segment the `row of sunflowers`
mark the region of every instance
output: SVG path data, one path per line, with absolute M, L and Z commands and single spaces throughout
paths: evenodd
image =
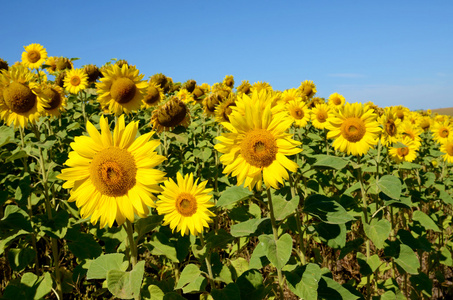
M 144 80 L 137 67 L 124 60 L 113 60 L 100 67 L 92 65 L 74 69 L 73 59 L 50 56 L 41 44 L 25 46 L 21 61 L 11 65 L 0 59 L 0 117 L 4 124 L 1 129 L 10 136 L 0 141 L 6 173 L 21 179 L 29 178 L 31 188 L 24 202 L 17 198 L 20 183 L 6 176 L 4 180 L 3 223 L 7 225 L 10 211 L 20 212 L 28 222 L 24 228 L 8 228 L 1 235 L 8 240 L 2 245 L 1 253 L 8 253 L 9 268 L 17 272 L 4 274 L 4 296 L 20 293 L 22 281 L 32 275 L 49 297 L 66 298 L 69 290 L 76 290 L 78 298 L 101 293 L 99 283 L 81 289 L 79 279 L 104 279 L 110 293 L 121 298 L 181 297 L 190 294 L 216 299 L 260 291 L 260 298 L 278 297 L 283 298 L 299 297 L 315 299 L 326 293 L 326 288 L 316 282 L 311 291 L 302 287 L 308 280 L 306 270 L 325 283 L 328 292 L 339 291 L 343 299 L 378 296 L 433 297 L 434 286 L 428 292 L 408 279 L 440 271 L 437 265 L 427 270 L 417 246 L 404 253 L 406 243 L 400 238 L 396 255 L 381 254 L 398 240 L 397 233 L 411 230 L 410 217 L 420 214 L 441 224 L 433 226 L 427 221 L 420 222 L 425 231 L 418 234 L 431 242 L 440 239 L 435 247 L 424 252 L 440 251 L 451 259 L 451 219 L 444 215 L 430 216 L 453 204 L 446 200 L 435 205 L 396 203 L 413 192 L 410 183 L 417 182 L 419 197 L 423 187 L 426 199 L 447 193 L 450 183 L 448 165 L 453 162 L 453 120 L 447 115 L 433 115 L 430 110 L 415 112 L 401 106 L 381 108 L 372 103 L 349 103 L 337 92 L 325 99 L 318 97 L 315 84 L 307 79 L 299 87 L 276 92 L 267 82 L 250 83 L 245 80 L 237 87 L 231 74 L 212 86 L 189 80 L 181 84 L 160 73 Z M 123 232 L 124 236 L 114 247 L 86 257 L 71 249 L 71 227 L 85 234 L 95 230 Z M 335 251 L 344 251 L 356 234 L 363 240 L 341 258 L 360 264 L 360 254 L 373 272 L 364 272 L 361 265 L 357 280 L 342 278 L 334 261 Z M 114 252 L 130 263 L 124 269 L 110 261 L 98 277 L 94 276 L 101 261 L 107 262 Z M 226 280 L 215 268 L 214 259 L 234 270 Z M 422 180 L 427 173 L 443 183 L 442 187 L 423 186 Z M 42 233 L 37 220 L 41 214 L 53 226 Z M 179 242 L 205 249 L 202 255 L 195 248 L 182 255 Z M 44 270 L 40 248 L 51 253 L 48 269 Z M 356 210 L 342 203 L 343 193 L 356 200 Z M 121 278 L 141 273 L 139 283 L 124 283 Z M 158 245 L 169 247 L 179 255 L 175 260 L 164 251 L 158 251 Z M 18 263 L 22 249 L 31 249 L 26 263 Z M 340 230 L 337 236 L 326 237 L 325 230 Z M 247 290 L 241 283 L 245 278 L 252 283 L 252 290 Z M 408 265 L 415 258 L 421 262 L 415 270 Z M 65 253 L 75 257 L 77 266 L 65 259 Z M 254 257 L 266 258 L 268 263 L 252 263 Z M 318 255 L 327 246 L 334 254 Z M 404 282 L 396 282 L 396 274 L 404 275 Z M 28 238 L 21 238 L 18 229 L 25 230 Z M 54 227 L 60 218 L 65 219 L 59 229 Z M 245 209 L 241 217 L 234 216 L 238 209 Z M 259 229 L 267 220 L 271 221 L 267 229 Z M 442 267 L 452 267 L 444 260 L 439 261 Z M 162 259 L 149 258 L 150 254 L 166 257 Z M 258 286 L 250 277 L 259 276 Z M 77 124 L 87 125 L 85 133 Z

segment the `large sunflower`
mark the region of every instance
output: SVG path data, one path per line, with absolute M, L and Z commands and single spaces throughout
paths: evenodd
M 299 168 L 296 163 L 287 158 L 288 155 L 293 155 L 303 151 L 297 147 L 301 143 L 290 138 L 292 136 L 286 132 L 291 125 L 293 121 L 287 118 L 282 114 L 272 115 L 271 106 L 267 105 L 264 109 L 261 109 L 259 101 L 253 102 L 244 101 L 245 97 L 238 97 L 237 105 L 241 101 L 244 115 L 235 107 L 229 118 L 231 123 L 225 122 L 221 124 L 231 133 L 222 133 L 222 136 L 217 137 L 219 143 L 215 145 L 215 149 L 224 155 L 220 156 L 220 160 L 225 166 L 223 173 L 230 174 L 237 177 L 237 185 L 243 184 L 251 190 L 256 186 L 257 190 L 261 190 L 263 179 L 267 189 L 271 187 L 278 188 L 280 183 L 283 183 L 283 179 L 288 180 L 289 176 L 287 170 L 294 172 Z
M 442 122 L 435 122 L 433 125 L 431 130 L 433 135 L 433 138 L 437 143 L 442 144 L 446 142 L 448 138 L 453 136 L 453 125 L 451 124 L 450 124 L 449 120 L 446 120 Z
M 198 178 L 194 183 L 193 173 L 187 174 L 183 177 L 178 171 L 177 176 L 177 184 L 171 178 L 164 182 L 163 192 L 158 197 L 158 201 L 156 202 L 158 214 L 160 215 L 165 214 L 163 225 L 169 225 L 173 232 L 176 230 L 183 236 L 187 234 L 197 235 L 203 232 L 203 227 L 209 227 L 208 223 L 212 221 L 210 218 L 216 216 L 207 209 L 215 205 L 210 201 L 212 196 L 207 194 L 213 190 L 206 188 L 207 180 L 198 184 Z
M 93 124 L 87 121 L 87 130 L 90 136 L 80 136 L 75 138 L 71 146 L 74 151 L 69 153 L 69 158 L 65 164 L 70 168 L 63 169 L 61 174 L 56 177 L 60 179 L 67 180 L 62 187 L 71 189 L 69 201 L 75 201 L 80 210 L 81 218 L 91 217 L 91 223 L 95 224 L 99 221 L 101 227 L 110 226 L 116 221 L 119 226 L 124 223 L 126 218 L 133 223 L 135 214 L 141 217 L 146 217 L 149 213 L 148 206 L 155 207 L 154 201 L 156 197 L 152 193 L 159 193 L 161 189 L 158 184 L 164 181 L 165 173 L 154 168 L 166 159 L 154 151 L 160 144 L 159 140 L 149 140 L 154 132 L 150 132 L 135 139 L 138 129 L 138 122 L 132 122 L 125 126 L 124 115 L 120 115 L 112 136 L 107 119 L 101 116 L 100 123 L 101 134 Z
M 378 142 L 379 135 L 381 130 L 377 121 L 376 122 L 377 115 L 370 109 L 364 106 L 360 103 L 348 103 L 337 111 L 334 111 L 332 117 L 328 119 L 328 123 L 325 128 L 329 130 L 326 138 L 335 139 L 333 143 L 334 148 L 348 154 L 357 155 L 366 154 L 370 148 L 375 146 Z
M 3 93 L 3 100 L 7 110 L 3 110 L 2 117 L 8 125 L 13 124 L 14 127 L 20 127 L 25 128 L 29 122 L 36 122 L 43 113 L 44 109 L 48 102 L 46 96 L 42 94 L 40 85 L 36 81 L 35 75 L 28 69 L 21 65 L 19 65 L 10 67 L 8 71 L 4 71 L 0 73 L 0 89 Z
M 31 44 L 27 46 L 24 46 L 25 50 L 22 54 L 22 64 L 26 67 L 30 68 L 31 69 L 36 69 L 42 66 L 47 59 L 47 51 L 42 45 L 34 43 L 36 44 Z
M 88 86 L 88 75 L 82 70 L 84 69 L 71 69 L 66 72 L 64 79 L 64 86 L 70 93 L 75 94 L 87 88 Z
M 135 68 L 131 68 L 127 64 L 123 64 L 121 68 L 117 65 L 110 65 L 104 68 L 102 72 L 104 77 L 96 84 L 98 96 L 98 100 L 101 104 L 102 107 L 108 106 L 110 111 L 116 115 L 122 114 L 123 112 L 128 114 L 140 108 L 144 95 L 148 86 L 147 82 L 142 80 L 144 75 L 139 75 L 139 70 Z
M 419 144 L 418 144 L 408 136 L 404 136 L 403 139 L 399 140 L 400 144 L 403 144 L 398 147 L 390 147 L 389 149 L 389 153 L 390 157 L 398 163 L 405 161 L 410 162 L 411 162 L 416 159 L 418 148 L 419 150 Z

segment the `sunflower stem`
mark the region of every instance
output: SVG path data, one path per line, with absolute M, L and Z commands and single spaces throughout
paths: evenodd
M 137 263 L 137 247 L 133 237 L 133 232 L 134 232 L 132 223 L 127 219 L 126 220 L 126 229 L 128 238 L 128 242 L 130 250 L 130 262 L 132 266 L 133 269 Z
M 303 217 L 301 213 L 297 207 L 296 210 L 296 224 L 299 237 L 299 249 L 298 254 L 301 261 L 302 265 L 306 265 L 305 251 L 305 247 L 303 238 L 303 234 L 301 221 L 300 221 Z M 296 195 L 297 190 L 296 192 L 294 185 L 293 179 L 291 173 L 289 176 L 289 180 L 291 193 L 293 199 Z
M 208 279 L 210 283 L 211 287 L 211 288 L 215 288 L 215 284 L 213 275 L 210 257 L 210 250 L 209 252 L 207 248 L 207 254 L 205 258 L 205 262 L 207 267 L 208 273 L 209 278 Z M 199 236 L 202 248 L 203 248 L 206 246 L 206 242 L 205 244 L 203 233 L 199 233 L 201 234 Z
M 272 227 L 273 235 L 275 244 L 277 244 L 278 240 L 278 229 L 275 218 L 274 213 L 272 199 L 270 188 L 267 188 L 267 196 L 269 205 L 269 209 Z M 277 272 L 280 290 L 280 299 L 283 299 L 283 278 L 282 274 L 281 269 L 277 268 Z

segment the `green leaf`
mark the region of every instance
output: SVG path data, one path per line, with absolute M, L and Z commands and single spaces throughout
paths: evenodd
M 331 224 L 344 224 L 355 219 L 350 215 L 347 212 L 339 203 L 330 198 L 323 195 L 316 194 L 308 197 L 305 201 L 303 210 L 307 213 L 311 214 L 322 220 L 323 222 Z
M 150 295 L 150 297 L 144 297 L 145 300 L 161 300 L 163 299 L 165 294 L 159 286 L 152 284 L 148 286 L 148 291 Z
M 223 191 L 217 202 L 216 206 L 222 206 L 224 207 L 235 203 L 241 200 L 243 200 L 254 194 L 247 188 L 245 188 L 241 186 L 231 186 L 233 187 L 229 187 L 224 191 Z
M 12 270 L 20 272 L 32 262 L 33 262 L 36 255 L 36 251 L 31 248 L 13 248 L 8 250 L 8 261 L 10 266 Z
M 440 190 L 439 194 L 439 198 L 446 204 L 450 204 L 453 205 L 453 200 L 452 198 L 447 191 L 443 190 Z
M 382 219 L 378 220 L 376 219 L 372 219 L 369 225 L 365 223 L 363 224 L 364 228 L 364 230 L 367 236 L 374 244 L 378 249 L 383 249 L 385 240 L 387 239 L 391 231 L 391 226 L 390 222 L 386 219 Z
M 346 236 L 347 230 L 345 224 L 330 224 L 321 222 L 321 223 L 315 225 L 316 230 L 319 236 L 322 241 L 327 243 L 328 246 L 335 249 L 342 249 L 346 244 Z
M 240 289 L 239 289 L 238 285 L 234 283 L 230 283 L 221 290 L 214 289 L 210 292 L 214 300 L 232 300 L 241 299 Z
M 44 215 L 43 221 L 39 229 L 44 232 L 51 237 L 58 239 L 63 239 L 67 232 L 69 221 L 69 213 L 65 210 L 59 210 L 50 221 L 47 216 L 48 215 Z
M 180 277 L 175 289 L 180 289 L 192 282 L 195 279 L 201 275 L 201 272 L 198 266 L 193 264 L 188 264 L 183 270 L 180 275 Z
M 321 154 L 320 155 L 316 155 L 312 156 L 318 160 L 312 165 L 315 166 L 332 168 L 337 170 L 341 170 L 342 169 L 347 165 L 349 161 L 340 157 Z
M 361 297 L 353 294 L 347 289 L 331 278 L 326 276 L 322 276 L 320 281 L 318 285 L 318 295 L 320 299 L 331 300 L 340 300 L 338 299 L 347 300 L 355 300 L 361 298 Z
M 235 271 L 236 272 L 236 276 L 238 277 L 243 274 L 243 273 L 249 269 L 249 262 L 244 258 L 240 257 L 232 260 L 230 260 L 231 264 Z
M 292 250 L 293 243 L 292 238 L 288 233 L 286 233 L 280 237 L 275 243 L 273 235 L 260 235 L 259 237 L 260 243 L 262 243 L 266 251 L 266 256 L 269 260 L 276 268 L 281 270 L 286 264 L 290 257 Z
M 46 272 L 43 276 L 38 277 L 38 276 L 30 272 L 23 274 L 19 284 L 15 284 L 12 282 L 7 286 L 3 294 L 3 299 L 18 299 L 37 300 L 44 299 L 44 297 L 52 291 L 52 278 L 50 274 Z
M 26 151 L 22 150 L 21 150 L 19 151 L 18 151 L 13 154 L 6 159 L 6 162 L 10 162 L 15 160 L 18 159 L 26 157 L 28 157 L 28 155 Z
M 138 241 L 146 234 L 161 224 L 164 217 L 163 215 L 152 215 L 145 218 L 141 218 L 134 223 L 135 230 L 138 234 L 137 241 Z
M 410 276 L 410 282 L 412 283 L 412 287 L 414 287 L 417 291 L 422 293 L 427 296 L 427 297 L 432 298 L 433 281 L 429 278 L 429 276 L 422 272 L 417 275 L 414 275 Z
M 14 229 L 18 230 L 22 229 L 32 233 L 33 229 L 29 217 L 27 213 L 16 205 L 8 205 L 5 209 L 3 218 L 0 221 L 0 228 L 4 229 L 8 228 L 9 229 Z
M 107 274 L 107 286 L 109 291 L 116 297 L 124 299 L 131 299 L 139 295 L 144 273 L 145 262 L 140 260 L 134 267 L 132 271 L 128 272 L 117 270 L 110 270 Z
M 376 254 L 373 255 L 367 259 L 367 258 L 363 253 L 359 252 L 358 252 L 356 258 L 357 256 L 357 260 L 360 267 L 360 272 L 362 276 L 366 276 L 370 275 L 375 272 L 377 268 L 381 265 L 380 257 Z
M 0 255 L 4 253 L 5 249 L 9 244 L 11 242 L 21 235 L 28 234 L 30 234 L 26 231 L 24 230 L 20 230 L 14 234 L 8 236 L 0 240 Z
M 230 232 L 233 237 L 238 237 L 249 236 L 256 232 L 260 224 L 264 222 L 269 220 L 269 218 L 263 218 L 261 219 L 252 219 L 247 221 L 232 225 L 231 227 L 231 231 Z
M 400 244 L 400 250 L 399 255 L 395 260 L 396 263 L 405 271 L 410 274 L 418 274 L 418 269 L 420 266 L 419 260 L 413 250 L 408 246 L 404 244 Z
M 441 230 L 439 228 L 431 218 L 427 215 L 421 211 L 417 210 L 413 213 L 412 220 L 417 221 L 427 230 L 432 230 L 435 232 L 441 232 Z
M 91 234 L 82 233 L 78 232 L 74 236 L 68 237 L 70 231 L 69 228 L 66 237 L 66 238 L 72 242 L 68 242 L 68 248 L 77 258 L 82 259 L 93 259 L 101 255 L 102 249 L 100 245 L 99 245 Z
M 102 255 L 97 258 L 93 261 L 91 263 L 88 269 L 87 276 L 87 280 L 94 279 L 103 279 L 107 278 L 107 275 L 110 270 L 117 270 L 126 271 L 122 267 L 125 255 L 121 253 L 114 253 Z
M 321 271 L 320 267 L 316 264 L 312 263 L 308 263 L 308 264 L 298 268 L 293 272 L 285 272 L 289 289 L 295 294 L 299 297 L 303 299 L 318 299 L 318 284 L 321 277 Z
M 179 262 L 178 258 L 177 257 L 177 252 L 175 246 L 169 241 L 167 235 L 166 237 L 163 233 L 157 232 L 151 236 L 151 239 L 149 243 L 145 244 L 150 250 L 153 255 L 163 255 L 165 256 L 174 262 Z
M 269 262 L 266 257 L 266 249 L 263 243 L 258 243 L 253 251 L 253 252 L 250 259 L 249 266 L 250 269 L 260 269 L 262 268 L 269 263 Z
M 283 197 L 279 196 L 276 196 L 272 198 L 273 207 L 274 209 L 274 214 L 275 218 L 279 221 L 284 219 L 288 216 L 295 213 L 299 203 L 299 196 L 296 196 L 289 201 L 286 201 Z
M 382 192 L 389 197 L 396 200 L 400 199 L 400 197 L 402 189 L 402 185 L 400 180 L 398 177 L 391 175 L 384 175 L 377 181 L 377 185 L 380 191 Z
M 240 291 L 241 297 L 236 299 L 259 300 L 266 298 L 267 293 L 270 287 L 266 288 L 263 283 L 263 278 L 261 273 L 258 270 L 252 269 L 245 272 L 237 279 L 236 283 L 238 286 Z

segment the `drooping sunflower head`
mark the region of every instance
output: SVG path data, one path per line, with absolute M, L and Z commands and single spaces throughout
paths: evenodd
M 156 73 L 158 74 L 154 74 L 149 80 L 154 82 L 161 87 L 165 94 L 167 94 L 170 88 L 169 80 L 168 79 L 165 75 L 161 73 Z
M 425 132 L 429 130 L 431 126 L 432 122 L 432 120 L 430 116 L 423 116 L 420 121 L 419 125 Z
M 313 97 L 316 93 L 317 92 L 316 87 L 316 85 L 312 82 L 314 81 L 306 80 L 303 82 L 301 82 L 301 84 L 298 89 L 302 95 L 304 95 L 309 99 Z
M 0 73 L 2 70 L 6 70 L 7 71 L 9 67 L 8 68 L 8 64 L 7 61 L 4 60 L 0 58 Z
M 45 95 L 48 100 L 47 105 L 44 107 L 45 111 L 44 111 L 46 115 L 51 116 L 60 117 L 60 112 L 65 110 L 65 106 L 67 105 L 67 100 L 63 88 L 55 84 L 47 83 L 43 85 L 41 90 L 43 95 Z
M 244 94 L 250 94 L 252 89 L 252 85 L 250 84 L 248 80 L 243 80 L 241 84 L 237 88 L 237 93 L 239 94 L 243 93 Z
M 85 89 L 88 87 L 88 77 L 86 73 L 81 69 L 72 69 L 65 72 L 64 81 L 64 87 L 69 93 L 76 94 Z
M 98 78 L 99 78 L 103 75 L 102 74 L 100 70 L 97 66 L 93 64 L 89 64 L 89 65 L 84 66 L 83 71 L 87 74 L 88 78 L 88 83 L 91 84 L 96 82 Z
M 340 107 L 344 105 L 345 104 L 345 100 L 344 96 L 341 95 L 337 93 L 334 93 L 330 95 L 328 99 L 328 104 L 334 107 Z
M 144 95 L 148 86 L 147 82 L 142 80 L 144 75 L 139 75 L 139 70 L 135 68 L 129 68 L 127 64 L 122 65 L 121 69 L 117 64 L 106 66 L 103 72 L 104 77 L 99 80 L 101 81 L 96 83 L 98 99 L 102 107 L 108 106 L 110 112 L 119 115 L 123 113 L 129 114 L 133 111 L 138 110 L 141 106 Z
M 237 97 L 233 93 L 228 99 L 224 101 L 217 105 L 215 109 L 215 113 L 216 121 L 219 123 L 225 122 L 229 122 L 229 115 L 233 112 L 232 108 L 236 106 L 236 101 Z
M 56 72 L 57 65 L 56 64 L 57 57 L 53 56 L 49 56 L 45 63 L 45 65 L 48 67 L 46 68 L 50 75 Z
M 212 196 L 208 194 L 213 190 L 206 188 L 207 181 L 199 183 L 197 178 L 194 182 L 193 173 L 187 174 L 183 177 L 178 171 L 176 183 L 170 178 L 164 182 L 163 192 L 158 196 L 159 200 L 156 202 L 158 214 L 164 216 L 163 225 L 169 225 L 173 232 L 180 232 L 182 236 L 190 234 L 195 235 L 202 234 L 204 227 L 209 228 L 208 223 L 212 222 L 211 218 L 216 216 L 208 208 L 215 206 L 211 200 Z
M 399 105 L 400 106 L 393 106 L 392 108 L 397 118 L 401 119 L 401 121 L 404 121 L 405 117 L 410 111 L 409 109 L 403 106 Z
M 308 108 L 312 109 L 313 108 L 317 105 L 320 104 L 325 103 L 325 99 L 320 97 L 313 97 L 307 102 L 308 97 L 303 97 L 305 98 L 301 98 L 307 103 Z
M 272 87 L 268 82 L 264 82 L 258 81 L 253 84 L 252 89 L 251 87 L 252 92 L 259 92 L 263 90 L 270 92 L 273 92 L 273 88 Z
M 27 46 L 24 46 L 25 51 L 22 54 L 22 64 L 26 67 L 30 68 L 31 69 L 36 69 L 42 66 L 47 59 L 47 51 L 42 45 L 34 43 Z
M 130 69 L 134 69 L 137 67 L 134 65 L 130 65 L 128 61 L 123 59 L 122 59 L 115 61 L 115 65 L 116 65 L 120 68 L 121 68 L 125 65 Z
M 185 89 L 190 93 L 192 93 L 194 90 L 196 86 L 196 81 L 192 79 L 190 79 L 186 81 L 182 86 L 183 89 Z
M 140 217 L 146 217 L 149 213 L 149 206 L 155 207 L 156 194 L 161 191 L 159 184 L 165 180 L 165 173 L 155 168 L 166 159 L 155 152 L 160 143 L 157 139 L 149 141 L 154 132 L 150 132 L 135 139 L 138 129 L 138 122 L 131 122 L 126 127 L 123 114 L 118 119 L 112 134 L 109 128 L 108 120 L 101 115 L 99 126 L 101 130 L 100 133 L 92 123 L 87 122 L 87 129 L 89 136 L 83 136 L 75 137 L 74 142 L 70 145 L 73 151 L 69 153 L 69 157 L 65 164 L 68 168 L 63 169 L 61 174 L 56 177 L 65 181 L 63 188 L 71 189 L 69 201 L 74 201 L 80 209 L 81 218 L 91 217 L 91 223 L 95 224 L 99 221 L 101 227 L 112 227 L 115 221 L 120 226 L 127 219 L 133 223 L 136 214 Z
M 381 131 L 379 124 L 376 120 L 377 116 L 372 110 L 360 103 L 346 103 L 346 105 L 338 109 L 333 111 L 333 115 L 328 120 L 328 124 L 326 124 L 326 129 L 328 129 L 327 138 L 334 139 L 333 145 L 335 149 L 348 154 L 357 155 L 362 155 L 367 153 L 369 149 L 377 145 L 379 139 L 379 135 Z
M 389 148 L 389 154 L 392 159 L 398 163 L 405 161 L 410 162 L 414 161 L 417 155 L 417 152 L 419 148 L 419 144 L 418 144 L 413 140 L 406 136 L 401 139 L 396 142 L 398 143 L 394 144 L 394 146 Z
M 233 75 L 226 75 L 223 81 L 223 84 L 231 89 L 233 89 L 235 81 L 234 82 L 234 78 Z
M 162 88 L 154 82 L 149 80 L 147 89 L 143 99 L 143 105 L 147 108 L 158 105 L 164 98 L 165 97 Z
M 312 109 L 311 114 L 311 120 L 314 127 L 320 129 L 324 129 L 326 126 L 329 116 L 331 116 L 331 108 L 328 104 L 324 103 L 320 104 L 318 104 Z
M 60 71 L 64 70 L 73 69 L 73 64 L 71 60 L 65 57 L 57 57 L 55 62 L 56 64 L 56 71 Z
M 3 114 L 5 121 L 8 125 L 13 124 L 14 127 L 20 127 L 25 128 L 29 122 L 36 122 L 42 114 L 47 103 L 47 99 L 45 95 L 42 94 L 40 86 L 36 81 L 35 75 L 23 66 L 19 65 L 17 66 L 13 66 L 7 71 L 2 71 L 0 74 L 0 89 L 3 93 L 3 100 L 5 105 L 9 110 Z
M 205 94 L 205 90 L 200 86 L 196 86 L 193 92 L 192 91 L 193 98 L 195 102 L 200 103 L 203 99 Z
M 399 138 L 399 128 L 401 121 L 396 115 L 392 109 L 386 108 L 383 115 L 378 118 L 379 123 L 383 128 L 381 136 L 381 142 L 384 146 L 388 146 L 394 143 L 396 143 Z
M 232 92 L 231 88 L 230 88 L 222 83 L 215 83 L 212 87 L 212 93 L 216 94 L 219 98 L 220 96 L 220 101 L 223 101 L 227 99 Z
M 215 114 L 216 107 L 223 101 L 223 98 L 217 93 L 210 93 L 210 94 L 206 96 L 203 100 L 203 105 L 204 111 L 207 116 L 214 116 Z
M 173 130 L 176 126 L 182 126 L 187 127 L 190 123 L 190 113 L 188 108 L 186 104 L 177 97 L 171 97 L 166 103 L 154 110 L 151 119 L 151 123 L 155 131 L 159 133 L 165 131 L 169 131 Z

